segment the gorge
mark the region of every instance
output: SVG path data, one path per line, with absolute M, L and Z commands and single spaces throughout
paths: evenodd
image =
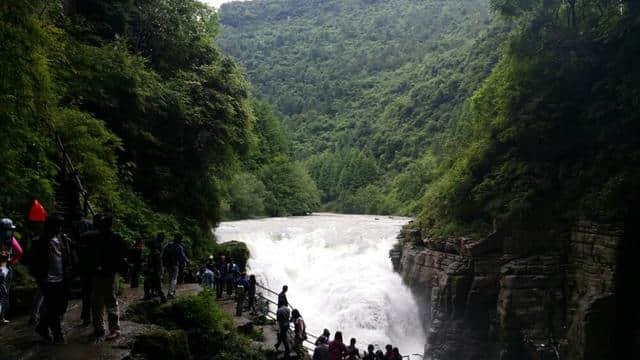
M 215 241 L 242 240 L 252 249 L 251 268 L 271 287 L 290 284 L 292 301 L 308 320 L 313 331 L 339 328 L 363 342 L 392 343 L 433 360 L 640 359 L 640 313 L 635 288 L 640 273 L 637 206 L 640 196 L 640 0 L 293 0 L 207 1 L 221 6 L 215 9 L 198 0 L 4 0 L 0 12 L 0 217 L 13 219 L 14 235 L 25 251 L 24 263 L 16 264 L 9 302 L 18 318 L 38 288 L 28 271 L 30 246 L 42 226 L 24 213 L 36 198 L 49 214 L 64 214 L 68 234 L 77 216 L 113 213 L 114 229 L 129 243 L 179 235 L 194 267 L 202 268 L 211 255 L 226 249 Z M 224 332 L 216 303 L 201 293 L 197 304 L 176 312 L 176 318 L 205 309 L 199 329 Z M 262 358 L 263 352 L 241 353 L 246 347 L 231 344 L 232 350 L 216 345 L 215 360 Z M 195 342 L 193 360 L 212 360 L 210 352 Z M 311 214 L 319 211 L 359 215 Z M 238 345 L 250 341 L 238 333 Z

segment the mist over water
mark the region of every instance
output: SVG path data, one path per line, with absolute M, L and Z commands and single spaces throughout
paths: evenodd
M 424 352 L 425 337 L 416 302 L 409 289 L 403 285 L 400 276 L 393 271 L 388 254 L 402 225 L 409 219 L 396 217 L 324 214 L 315 214 L 311 216 L 223 222 L 214 232 L 221 242 L 237 240 L 247 243 L 252 255 L 249 264 L 250 271 L 255 273 L 261 283 L 274 290 L 279 290 L 285 284 L 289 286 L 288 298 L 291 304 L 300 311 L 307 324 L 308 331 L 317 336 L 327 327 L 333 335 L 336 330 L 342 330 L 346 344 L 352 336 L 357 338 L 360 351 L 365 350 L 368 343 L 376 344 L 381 348 L 388 343 L 398 346 L 403 355 Z

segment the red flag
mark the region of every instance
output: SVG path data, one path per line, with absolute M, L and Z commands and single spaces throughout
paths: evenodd
M 32 222 L 44 222 L 46 218 L 47 215 L 45 210 L 38 200 L 34 200 L 31 208 L 28 215 L 28 220 Z

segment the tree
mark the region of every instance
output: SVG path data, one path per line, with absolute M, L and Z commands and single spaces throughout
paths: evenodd
M 273 216 L 302 215 L 312 212 L 318 206 L 319 200 L 319 193 L 314 182 L 302 166 L 298 163 L 290 161 L 286 156 L 280 156 L 272 160 L 274 161 L 261 169 L 260 178 L 265 185 L 268 192 L 266 197 L 265 206 L 268 215 Z

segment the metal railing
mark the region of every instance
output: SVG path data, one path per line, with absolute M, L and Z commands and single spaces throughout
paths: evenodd
M 319 337 L 307 331 L 306 332 L 307 338 L 308 339 L 304 340 L 303 346 L 307 351 L 312 352 L 316 346 L 316 342 Z M 264 300 L 269 304 L 272 304 L 278 306 L 278 303 L 272 299 L 269 298 L 260 293 L 256 292 L 256 296 Z M 272 295 L 279 296 L 279 293 L 273 290 L 261 285 L 256 282 L 256 287 L 261 289 Z M 266 317 L 272 320 L 277 321 L 277 316 L 276 312 L 272 311 L 267 307 Z M 404 359 L 410 359 L 411 356 L 417 356 L 424 359 L 424 355 L 419 353 L 413 353 L 415 354 L 401 356 Z M 290 323 L 288 328 L 295 331 L 294 325 Z M 372 342 L 361 341 L 362 343 L 367 344 L 373 344 Z M 295 308 L 290 302 L 289 303 L 290 308 Z M 313 338 L 313 341 L 309 340 Z M 376 346 L 379 344 L 375 344 Z
M 319 337 L 309 332 L 305 329 L 307 337 L 302 344 L 304 348 L 309 351 L 313 351 L 315 344 L 315 342 Z M 256 293 L 256 296 L 268 302 L 268 303 L 278 306 L 277 302 L 259 293 Z M 277 321 L 277 315 L 274 311 L 267 309 L 266 317 L 272 320 Z M 257 287 L 266 291 L 274 295 L 278 296 L 279 294 L 272 290 L 258 284 L 256 284 L 256 288 Z M 288 328 L 295 331 L 295 326 L 290 323 Z M 309 343 L 312 347 L 305 345 L 304 343 Z M 314 341 L 309 340 L 311 337 Z M 290 303 L 291 307 L 293 307 Z
M 84 187 L 82 183 L 81 179 L 73 163 L 65 148 L 61 138 L 58 133 L 56 128 L 52 121 L 47 121 L 48 124 L 52 131 L 55 138 L 55 141 L 63 158 L 64 165 L 66 172 L 72 174 L 73 180 L 77 187 L 84 200 L 85 210 L 88 210 L 93 217 L 95 214 L 94 210 L 90 202 L 89 197 L 88 191 Z

